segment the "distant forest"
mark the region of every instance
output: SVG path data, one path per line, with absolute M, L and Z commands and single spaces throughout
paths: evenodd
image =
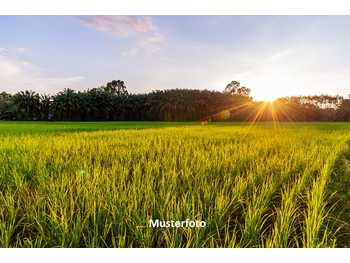
M 160 90 L 145 94 L 129 94 L 124 81 L 114 80 L 104 86 L 84 91 L 75 91 L 71 89 L 66 89 L 52 96 L 40 94 L 33 91 L 22 91 L 15 94 L 11 94 L 4 92 L 0 93 L 0 119 L 7 120 L 97 121 L 224 121 L 350 121 L 350 100 L 339 96 L 304 96 L 280 98 L 271 103 L 253 101 L 248 88 L 242 86 L 236 80 L 229 83 L 223 91 L 195 90 L 182 89 Z

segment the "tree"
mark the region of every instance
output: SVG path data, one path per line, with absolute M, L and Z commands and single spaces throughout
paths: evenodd
M 3 93 L 0 93 L 0 119 L 15 119 L 15 115 L 17 111 L 17 107 L 15 103 L 14 104 L 13 96 L 10 94 L 5 92 L 1 92 Z
M 44 120 L 49 119 L 51 119 L 51 115 L 50 111 L 52 100 L 51 96 L 46 95 L 42 95 L 41 97 L 40 95 L 40 119 Z
M 237 91 L 240 86 L 240 82 L 236 81 L 231 81 L 230 83 L 226 85 L 224 92 L 229 94 L 233 95 L 237 94 Z
M 243 87 L 239 87 L 237 90 L 237 95 L 247 97 L 249 97 L 250 93 L 251 92 L 249 88 L 242 86 Z
M 250 89 L 244 86 L 240 86 L 240 82 L 236 81 L 232 81 L 228 84 L 227 84 L 224 90 L 224 93 L 229 94 L 235 96 L 249 97 L 250 93 Z
M 36 120 L 40 119 L 40 95 L 34 91 L 30 91 L 26 90 L 27 91 L 22 91 L 15 94 L 13 97 L 14 102 L 17 106 L 17 110 L 16 114 L 18 118 L 26 120 Z
M 124 81 L 118 80 L 114 80 L 112 81 L 107 83 L 106 86 L 105 88 L 104 86 L 104 90 L 109 93 L 119 96 L 123 96 L 128 95 L 127 89 Z
M 348 99 L 344 99 L 337 110 L 336 111 L 336 119 L 338 120 L 345 121 L 349 121 L 350 119 L 350 100 Z
M 113 80 L 105 86 L 83 91 L 75 91 L 71 89 L 65 89 L 53 96 L 41 95 L 32 91 L 22 91 L 12 95 L 4 92 L 0 93 L 0 119 L 15 120 L 80 120 L 84 121 L 93 120 L 136 120 L 174 121 L 219 120 L 223 119 L 240 121 L 259 120 L 272 121 L 276 120 L 283 121 L 330 121 L 339 120 L 350 121 L 350 101 L 339 96 L 322 95 L 318 96 L 298 96 L 281 98 L 270 104 L 254 102 L 250 96 L 250 89 L 240 85 L 239 81 L 233 81 L 228 84 L 223 92 L 203 90 L 176 89 L 166 90 L 159 90 L 145 94 L 128 94 L 125 83 L 119 80 Z

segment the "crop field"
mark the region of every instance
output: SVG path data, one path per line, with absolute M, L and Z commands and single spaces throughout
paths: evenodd
M 335 247 L 350 246 L 350 228 L 348 224 L 350 205 L 350 151 L 347 144 L 350 139 L 350 124 L 340 123 L 263 123 L 254 125 L 234 123 L 153 123 L 149 122 L 71 123 L 0 122 L 0 247 Z M 207 222 L 204 228 L 153 228 L 148 226 L 148 220 L 156 218 L 162 220 L 201 220 Z

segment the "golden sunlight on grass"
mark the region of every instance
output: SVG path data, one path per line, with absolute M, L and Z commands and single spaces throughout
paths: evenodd
M 278 130 L 270 124 L 259 124 L 249 127 L 249 134 L 245 125 L 216 123 L 207 126 L 193 125 L 161 129 L 154 123 L 154 128 L 127 130 L 103 130 L 108 123 L 95 124 L 96 131 L 77 131 L 77 124 L 66 123 L 66 130 L 60 133 L 58 125 L 53 132 L 51 124 L 43 124 L 34 132 L 26 126 L 0 123 L 0 200 L 0 247 L 7 247 L 328 247 L 339 246 L 336 226 L 333 221 L 340 222 L 339 211 L 330 212 L 332 191 L 327 188 L 328 182 L 344 183 L 335 178 L 332 168 L 338 159 L 347 148 L 350 128 L 349 124 L 309 124 L 307 131 L 304 124 L 293 126 L 281 123 Z M 208 225 L 204 228 L 180 229 L 156 229 L 146 226 L 149 218 L 192 218 L 205 221 Z M 259 113 L 263 112 L 270 105 L 262 104 Z M 115 127 L 126 124 L 114 123 Z
M 275 100 L 259 102 L 254 104 L 250 102 L 243 103 L 240 105 L 232 107 L 229 107 L 223 110 L 217 112 L 211 115 L 204 119 L 205 120 L 223 121 L 227 120 L 236 115 L 240 115 L 245 112 L 249 112 L 243 120 L 249 122 L 249 126 L 252 126 L 261 121 L 271 121 L 274 127 L 279 127 L 281 121 L 286 120 L 294 122 L 293 115 L 293 108 L 286 106 L 280 99 L 275 99 Z

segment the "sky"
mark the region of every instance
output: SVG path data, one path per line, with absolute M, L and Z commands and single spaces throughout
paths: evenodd
M 347 97 L 350 92 L 350 16 L 0 16 L 0 90 L 12 93 L 27 89 L 47 94 L 54 94 L 66 88 L 85 90 L 100 86 L 113 79 L 124 79 L 130 93 L 144 93 L 154 90 L 180 88 L 191 89 L 205 89 L 222 91 L 228 83 L 234 80 L 251 89 L 253 98 L 257 100 L 268 100 L 283 96 L 303 95 L 338 94 Z

